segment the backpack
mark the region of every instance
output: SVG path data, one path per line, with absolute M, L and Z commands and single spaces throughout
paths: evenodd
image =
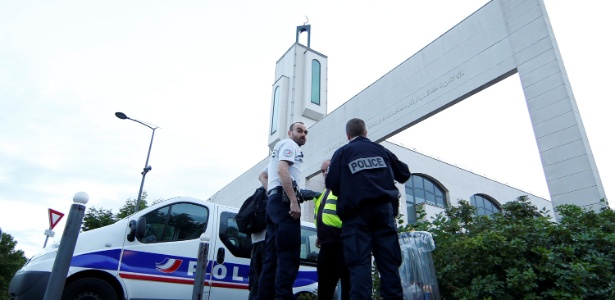
M 263 187 L 259 187 L 253 194 L 245 200 L 235 217 L 239 232 L 247 234 L 260 232 L 266 228 L 266 216 L 267 192 Z

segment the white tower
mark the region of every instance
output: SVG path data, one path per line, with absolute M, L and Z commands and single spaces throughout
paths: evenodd
M 298 121 L 304 123 L 308 129 L 327 114 L 327 56 L 310 49 L 310 25 L 305 24 L 301 26 L 297 26 L 296 41 L 276 63 L 275 79 L 272 88 L 270 124 L 268 135 L 268 144 L 271 150 L 279 140 L 286 138 L 290 124 Z M 299 43 L 299 35 L 304 32 L 308 33 L 308 47 Z

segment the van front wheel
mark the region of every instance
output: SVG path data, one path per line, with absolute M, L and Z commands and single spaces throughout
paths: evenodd
M 118 299 L 114 289 L 110 284 L 103 280 L 95 278 L 84 278 L 75 281 L 66 286 L 63 295 L 62 300 L 116 300 Z

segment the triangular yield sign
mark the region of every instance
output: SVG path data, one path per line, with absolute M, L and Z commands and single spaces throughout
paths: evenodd
M 53 229 L 58 223 L 62 218 L 64 215 L 64 214 L 55 210 L 51 209 L 49 209 L 49 217 L 50 229 Z

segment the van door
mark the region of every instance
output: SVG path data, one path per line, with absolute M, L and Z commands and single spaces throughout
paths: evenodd
M 205 204 L 189 202 L 175 202 L 158 208 L 141 215 L 135 214 L 135 218 L 141 216 L 146 219 L 146 228 L 145 235 L 132 241 L 126 241 L 121 260 L 119 274 L 126 288 L 127 299 L 191 299 L 200 237 L 203 232 L 212 235 L 211 207 Z M 205 286 L 203 299 L 208 299 L 209 288 Z
M 209 249 L 211 253 L 213 249 L 214 258 L 213 266 L 211 269 L 211 282 L 210 299 L 247 299 L 249 294 L 248 281 L 251 247 L 251 236 L 239 232 L 235 219 L 237 211 L 236 209 L 220 206 L 218 213 L 217 224 L 219 232 L 216 237 L 212 236 L 212 248 Z
M 316 265 L 317 267 L 317 261 L 320 249 L 316 245 L 316 229 L 313 223 L 302 222 L 301 231 L 301 238 L 300 265 L 298 274 L 293 286 L 293 291 L 296 295 L 305 294 L 316 294 L 318 285 Z

